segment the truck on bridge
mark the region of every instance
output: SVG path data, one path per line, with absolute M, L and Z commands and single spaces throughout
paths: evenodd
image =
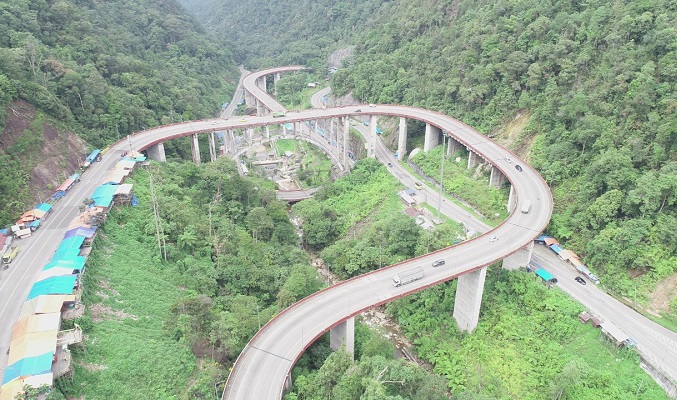
M 396 274 L 393 278 L 393 286 L 398 287 L 410 283 L 423 278 L 424 274 L 422 268 L 418 267 L 411 270 L 404 272 L 400 274 Z
M 283 117 L 287 115 L 286 114 L 284 111 L 281 111 L 277 112 L 273 112 L 272 115 L 275 118 Z
M 14 245 L 7 251 L 3 254 L 2 259 L 2 264 L 7 265 L 11 263 L 14 259 L 18 253 L 19 248 L 18 245 Z

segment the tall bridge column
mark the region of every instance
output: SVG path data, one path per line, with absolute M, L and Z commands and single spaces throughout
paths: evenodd
M 492 165 L 491 170 L 489 185 L 494 187 L 499 188 L 504 184 L 506 179 L 505 177 L 499 169 Z
M 462 145 L 457 140 L 450 136 L 448 136 L 448 143 L 447 154 L 448 156 L 453 154 L 457 152 L 462 149 Z
M 293 126 L 294 135 L 298 135 L 299 133 L 299 122 L 295 122 L 294 121 Z
M 375 158 L 375 146 L 377 134 L 376 132 L 378 120 L 378 116 L 374 115 L 370 115 L 370 128 L 369 137 L 367 143 L 367 156 L 370 158 Z
M 246 90 L 244 90 L 245 99 L 245 103 L 247 107 L 250 107 L 256 104 L 256 100 L 254 96 L 252 96 L 250 92 Z
M 354 317 L 350 317 L 350 318 L 334 327 L 330 331 L 330 346 L 332 350 L 339 350 L 343 344 L 345 347 L 345 351 L 354 356 Z
M 440 129 L 432 125 L 427 123 L 425 130 L 424 153 L 436 147 L 439 143 Z
M 191 141 L 191 146 L 193 161 L 196 165 L 200 165 L 201 163 L 199 147 L 198 136 L 197 134 L 192 134 L 194 135 L 191 135 L 192 140 Z
M 400 116 L 399 127 L 398 143 L 397 154 L 397 158 L 399 161 L 403 161 L 406 155 L 407 131 L 406 118 Z
M 150 147 L 146 149 L 147 155 L 150 158 L 156 161 L 161 162 L 166 162 L 166 157 L 163 143 L 158 143 L 158 144 L 151 146 Z
M 217 159 L 216 149 L 215 132 L 211 131 L 208 135 L 210 156 L 211 162 L 213 162 Z
M 514 187 L 511 183 L 510 188 L 509 197 L 507 207 L 507 212 L 511 214 L 516 207 L 517 201 L 514 190 Z
M 457 278 L 457 288 L 455 296 L 455 300 L 453 316 L 456 321 L 459 328 L 464 331 L 471 332 L 475 329 L 478 323 L 479 316 L 484 284 L 486 275 L 486 267 L 462 275 Z
M 470 149 L 468 149 L 468 162 L 467 169 L 470 169 L 476 166 L 479 162 L 479 156 Z
M 265 92 L 267 92 L 267 82 L 266 75 L 262 75 L 257 81 L 256 84 Z
M 533 253 L 534 242 L 533 241 L 521 249 L 507 257 L 502 260 L 502 268 L 510 270 L 516 269 L 522 267 L 526 267 L 530 263 Z
M 278 72 L 274 74 L 273 82 L 274 84 L 273 92 L 274 96 L 277 96 L 277 84 L 280 79 L 280 73 Z
M 270 139 L 270 126 L 268 125 L 266 125 L 265 128 L 266 139 Z
M 344 166 L 347 166 L 347 154 L 348 142 L 350 133 L 349 128 L 350 130 L 350 120 L 348 117 L 344 117 L 343 120 L 343 144 L 342 161 Z

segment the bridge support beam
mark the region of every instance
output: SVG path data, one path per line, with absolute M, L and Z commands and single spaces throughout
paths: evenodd
M 339 324 L 330 330 L 330 348 L 335 351 L 339 349 L 343 346 L 345 347 L 345 351 L 354 356 L 354 317 L 350 317 L 349 319 Z
M 471 332 L 477 327 L 479 316 L 484 284 L 486 275 L 486 267 L 462 275 L 457 278 L 457 287 L 453 315 L 460 329 L 467 332 Z
M 367 146 L 367 156 L 370 158 L 375 158 L 375 146 L 377 134 L 376 132 L 377 128 L 378 120 L 378 116 L 374 115 L 370 115 L 370 129 Z
M 209 145 L 210 158 L 211 162 L 215 161 L 217 157 L 216 146 L 215 136 L 215 132 L 211 131 L 208 135 Z
M 160 162 L 166 162 L 166 157 L 163 143 L 158 143 L 158 144 L 151 146 L 148 148 L 146 150 L 148 157 L 152 159 L 153 160 Z
M 448 140 L 447 155 L 449 156 L 461 150 L 462 149 L 462 145 L 457 140 L 450 136 L 448 136 Z
M 406 118 L 400 117 L 399 126 L 398 144 L 397 153 L 397 157 L 398 161 L 403 161 L 405 158 L 407 150 L 406 148 L 407 138 L 407 131 Z
M 197 134 L 193 134 L 192 136 L 191 134 L 191 146 L 193 161 L 196 165 L 200 165 L 201 163 L 199 147 L 198 136 Z
M 490 176 L 489 185 L 495 187 L 495 188 L 499 188 L 505 183 L 506 179 L 502 172 L 497 168 L 494 166 L 491 167 L 491 172 Z
M 469 169 L 473 168 L 478 165 L 479 161 L 479 156 L 470 149 L 468 149 L 468 160 L 467 169 Z
M 270 140 L 270 126 L 268 125 L 266 125 L 265 128 L 266 139 Z
M 424 149 L 424 153 L 434 148 L 439 145 L 439 139 L 441 131 L 440 129 L 430 124 L 426 124 L 425 132 Z
M 530 262 L 532 258 L 533 252 L 534 243 L 533 241 L 521 249 L 507 257 L 502 260 L 502 268 L 506 269 L 511 270 L 517 269 L 521 267 L 526 267 Z

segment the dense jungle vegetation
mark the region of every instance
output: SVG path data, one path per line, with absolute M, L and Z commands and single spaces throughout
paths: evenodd
M 22 99 L 35 106 L 38 111 L 59 122 L 61 130 L 76 132 L 94 148 L 102 147 L 135 131 L 176 121 L 212 117 L 224 99 L 229 97 L 238 79 L 238 74 L 229 52 L 206 38 L 203 29 L 175 1 L 77 1 L 13 0 L 0 2 L 0 126 L 4 126 L 4 114 L 15 100 Z M 23 153 L 19 147 L 0 152 L 0 193 L 11 198 L 0 211 L 0 225 L 15 220 L 25 209 L 33 206 L 33 200 L 21 194 L 31 171 L 13 171 L 21 162 Z

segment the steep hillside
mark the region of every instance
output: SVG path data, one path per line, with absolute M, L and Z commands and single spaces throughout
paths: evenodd
M 353 64 L 337 73 L 331 83 L 337 92 L 350 92 L 364 101 L 411 104 L 444 111 L 491 133 L 526 111 L 530 117 L 514 146 L 533 140 L 529 161 L 539 169 L 552 187 L 557 205 L 549 231 L 581 254 L 593 268 L 606 273 L 606 283 L 623 294 L 632 291 L 637 283 L 648 285 L 675 272 L 677 262 L 677 162 L 677 90 L 674 77 L 677 70 L 677 4 L 673 1 L 632 1 L 625 4 L 600 1 L 585 2 L 557 1 L 549 4 L 537 1 L 423 1 L 412 3 L 400 1 L 391 19 L 369 34 L 356 48 Z M 642 277 L 633 283 L 630 277 Z
M 16 168 L 38 165 L 24 162 L 27 155 L 15 149 L 11 137 L 22 133 L 4 125 L 12 119 L 12 104 L 21 99 L 34 108 L 36 119 L 27 118 L 36 145 L 49 140 L 49 130 L 45 128 L 41 138 L 39 122 L 43 117 L 58 121 L 60 132 L 74 131 L 93 147 L 101 147 L 137 130 L 174 121 L 208 117 L 214 115 L 222 101 L 229 97 L 237 81 L 238 73 L 228 51 L 209 40 L 198 24 L 173 0 L 154 1 L 146 0 L 136 1 L 120 0 L 103 2 L 66 0 L 51 1 L 15 0 L 0 4 L 0 111 L 0 126 L 4 126 L 1 140 L 6 154 L 0 166 L 0 195 L 6 200 L 10 194 L 11 201 L 3 204 L 0 225 L 4 225 L 37 199 L 28 195 L 28 179 L 35 171 Z M 54 175 L 67 171 L 65 167 L 51 170 Z
M 227 41 L 230 47 L 238 49 L 235 59 L 253 69 L 279 65 L 302 64 L 322 70 L 326 69 L 326 58 L 330 51 L 350 45 L 359 32 L 365 32 L 381 23 L 385 17 L 389 14 L 396 2 L 379 0 L 342 0 L 338 1 L 322 0 L 290 0 L 282 2 L 255 0 L 249 1 L 227 0 L 179 0 L 213 35 Z

